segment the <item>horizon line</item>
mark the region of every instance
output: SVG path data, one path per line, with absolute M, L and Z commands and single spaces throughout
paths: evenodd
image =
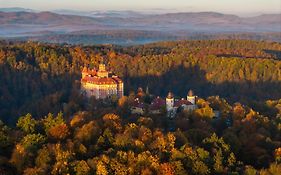
M 273 12 L 275 11 L 269 12 L 227 12 L 223 11 L 205 10 L 188 10 L 172 9 L 158 8 L 154 8 L 148 9 L 150 8 L 136 9 L 99 9 L 87 10 L 68 8 L 46 9 L 47 10 L 33 8 L 29 8 L 14 6 L 10 6 L 12 7 L 0 7 L 0 9 L 4 10 L 5 9 L 23 9 L 23 11 L 17 11 L 20 12 L 24 12 L 24 10 L 30 10 L 35 13 L 46 12 L 58 13 L 58 11 L 65 11 L 82 12 L 86 13 L 98 11 L 108 11 L 125 12 L 125 11 L 142 13 L 151 14 L 163 14 L 182 13 L 218 13 L 228 15 L 235 15 L 243 17 L 244 16 L 245 18 L 245 15 L 250 17 L 252 16 L 256 16 L 274 14 L 281 15 L 281 12 Z

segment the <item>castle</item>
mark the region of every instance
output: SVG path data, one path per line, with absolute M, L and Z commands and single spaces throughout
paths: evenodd
M 149 104 L 148 109 L 148 113 L 153 114 L 160 114 L 165 110 L 166 113 L 169 118 L 174 118 L 179 110 L 188 111 L 192 111 L 196 109 L 197 109 L 196 100 L 196 96 L 192 93 L 194 92 L 190 90 L 187 95 L 187 99 L 181 98 L 183 99 L 175 99 L 172 93 L 170 91 L 168 94 L 166 98 L 167 99 L 163 99 L 159 96 L 153 99 L 151 103 Z M 141 115 L 145 113 L 145 104 L 138 98 L 136 98 L 131 108 L 131 113 L 135 114 L 139 114 Z
M 81 84 L 81 88 L 82 92 L 84 92 L 87 97 L 91 97 L 93 96 L 97 99 L 104 99 L 109 98 L 115 96 L 118 98 L 122 97 L 124 92 L 123 87 L 123 81 L 117 76 L 112 73 L 107 71 L 104 63 L 100 64 L 99 63 L 99 68 L 98 70 L 94 69 L 90 69 L 86 67 L 83 68 L 82 73 Z

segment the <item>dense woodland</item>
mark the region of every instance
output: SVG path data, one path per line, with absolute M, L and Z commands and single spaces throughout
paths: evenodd
M 80 108 L 86 107 L 82 100 L 79 96 L 79 83 L 81 76 L 81 70 L 83 66 L 97 67 L 102 58 L 110 69 L 123 79 L 125 83 L 125 91 L 127 95 L 139 87 L 148 88 L 152 94 L 164 96 L 170 91 L 181 97 L 185 97 L 189 89 L 193 89 L 197 96 L 204 97 L 218 95 L 233 103 L 238 101 L 244 104 L 249 104 L 254 107 L 262 105 L 266 99 L 277 100 L 281 98 L 281 60 L 281 44 L 277 43 L 259 42 L 243 40 L 212 40 L 210 41 L 196 41 L 166 42 L 132 47 L 106 46 L 78 46 L 35 43 L 31 42 L 15 43 L 7 43 L 3 41 L 0 45 L 0 115 L 3 121 L 13 124 L 19 116 L 29 113 L 38 117 L 48 114 L 49 112 L 56 113 L 64 109 L 71 113 Z
M 179 112 L 175 120 L 167 119 L 166 114 L 137 116 L 129 114 L 129 106 L 135 96 L 147 99 L 151 95 L 136 93 L 120 99 L 115 105 L 107 106 L 97 106 L 98 102 L 94 99 L 90 99 L 88 111 L 77 111 L 69 120 L 62 112 L 55 115 L 50 113 L 40 119 L 34 119 L 30 113 L 19 118 L 15 128 L 11 128 L 2 123 L 0 125 L 0 174 L 14 174 L 37 175 L 51 174 L 55 175 L 76 174 L 82 175 L 97 174 L 101 175 L 114 174 L 141 174 L 145 175 L 156 174 L 176 175 L 197 174 L 237 174 L 254 175 L 258 174 L 265 175 L 279 175 L 281 170 L 281 118 L 280 101 L 267 101 L 268 110 L 276 116 L 272 117 L 264 116 L 250 108 L 237 103 L 230 105 L 223 99 L 214 96 L 206 99 L 198 99 L 197 103 L 199 108 L 192 112 Z M 215 109 L 222 113 L 220 118 L 214 118 Z M 172 123 L 176 129 L 172 131 L 168 130 Z
M 208 41 L 191 41 L 165 42 L 138 46 L 126 47 L 108 45 L 104 46 L 80 46 L 47 44 L 31 42 L 8 43 L 4 41 L 0 43 L 0 119 L 4 122 L 0 122 L 0 174 L 162 174 L 278 174 L 281 170 L 281 106 L 281 43 L 275 43 L 240 40 L 213 40 Z M 104 103 L 93 98 L 87 99 L 79 92 L 82 66 L 96 67 L 102 59 L 107 64 L 108 68 L 124 79 L 126 96 L 120 99 L 111 99 L 109 103 Z M 171 90 L 178 97 L 185 97 L 190 88 L 199 96 L 198 103 L 199 108 L 191 113 L 179 112 L 175 120 L 168 120 L 165 114 L 136 116 L 130 114 L 129 108 L 135 96 L 139 96 L 149 101 L 150 94 L 164 96 Z M 147 88 L 148 92 L 133 92 L 139 87 Z M 214 111 L 220 111 L 221 116 L 214 119 Z M 173 123 L 174 131 L 169 129 Z

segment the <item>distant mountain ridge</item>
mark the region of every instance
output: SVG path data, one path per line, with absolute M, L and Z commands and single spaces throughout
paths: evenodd
M 16 7 L 12 7 L 10 8 L 0 8 L 0 12 L 37 12 L 35 10 L 24 8 Z
M 96 20 L 94 18 L 82 16 L 68 15 L 62 15 L 45 11 L 47 12 L 32 13 L 34 12 L 0 12 L 0 21 L 1 25 L 6 24 L 24 24 L 29 25 L 27 24 L 46 25 L 53 25 L 58 24 L 56 25 L 74 24 L 81 25 L 85 24 L 89 24 L 94 25 L 92 24 L 97 24 Z
M 177 13 L 155 14 L 144 14 L 132 11 L 95 11 L 83 14 L 84 15 L 73 15 L 73 13 L 81 14 L 81 11 L 72 11 L 58 10 L 57 13 L 51 12 L 31 12 L 25 9 L 16 9 L 5 9 L 6 13 L 0 10 L 0 37 L 20 37 L 37 36 L 59 34 L 71 34 L 74 32 L 79 33 L 83 36 L 83 31 L 96 31 L 100 30 L 111 31 L 124 31 L 128 30 L 133 31 L 150 31 L 154 34 L 160 32 L 162 37 L 164 32 L 169 36 L 184 36 L 188 33 L 194 32 L 207 34 L 230 33 L 228 34 L 245 33 L 256 33 L 277 32 L 281 32 L 281 14 L 266 14 L 253 17 L 240 17 L 236 15 L 225 14 L 214 12 L 195 12 Z
M 101 24 L 105 24 L 108 22 L 113 22 L 111 27 L 128 27 L 152 25 L 155 26 L 163 25 L 161 26 L 179 25 L 183 28 L 189 25 L 194 26 L 207 26 L 212 27 L 209 25 L 226 25 L 224 27 L 236 26 L 240 27 L 242 26 L 249 27 L 253 25 L 257 26 L 259 25 L 270 24 L 275 26 L 268 26 L 268 29 L 271 29 L 275 27 L 281 27 L 281 14 L 272 14 L 262 15 L 254 17 L 243 18 L 235 15 L 231 15 L 213 12 L 180 13 L 176 13 L 145 15 L 139 15 L 141 14 L 130 12 L 132 11 L 125 12 L 128 16 L 119 17 L 122 16 L 118 12 L 102 13 L 93 14 L 100 17 L 95 17 L 72 15 L 59 14 L 51 12 L 38 12 L 40 13 L 22 11 L 10 12 L 0 12 L 0 19 L 1 25 L 10 24 L 42 24 L 46 25 L 61 24 L 61 25 L 68 24 L 91 25 Z M 173 29 L 173 26 L 170 27 Z M 131 16 L 131 14 L 135 14 Z

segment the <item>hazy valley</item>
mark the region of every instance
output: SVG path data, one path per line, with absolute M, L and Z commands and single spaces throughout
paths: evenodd
M 0 37 L 15 40 L 30 40 L 46 42 L 78 44 L 115 44 L 128 45 L 141 44 L 160 41 L 171 40 L 198 39 L 232 39 L 230 38 L 245 39 L 265 40 L 274 41 L 280 41 L 281 37 L 281 14 L 273 14 L 261 15 L 253 17 L 240 17 L 235 15 L 231 15 L 212 12 L 184 13 L 152 14 L 142 13 L 131 11 L 104 11 L 86 12 L 59 10 L 52 12 L 35 12 L 31 10 L 21 9 L 5 9 L 0 10 Z

